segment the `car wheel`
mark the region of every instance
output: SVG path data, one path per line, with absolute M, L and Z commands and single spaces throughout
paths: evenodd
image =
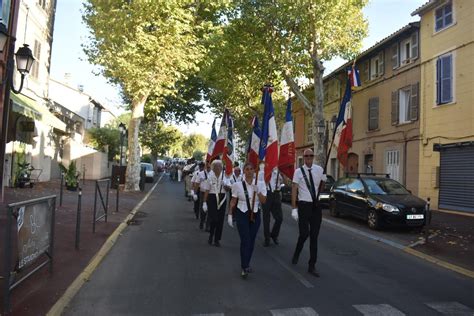
M 367 220 L 369 228 L 376 230 L 380 228 L 380 221 L 379 216 L 375 210 L 373 209 L 371 209 L 368 211 Z
M 330 211 L 330 215 L 333 217 L 339 217 L 340 215 L 339 211 L 337 211 L 336 206 L 336 201 L 332 200 L 333 201 L 330 201 L 329 209 Z

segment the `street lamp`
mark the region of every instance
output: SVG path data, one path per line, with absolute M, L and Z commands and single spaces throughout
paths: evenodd
M 325 132 L 325 121 L 323 120 L 321 120 L 317 126 L 317 133 L 321 139 Z
M 120 157 L 119 166 L 122 167 L 122 159 L 123 142 L 126 131 L 126 127 L 125 124 L 121 123 L 120 123 L 118 127 L 119 128 L 120 136 Z
M 333 132 L 334 132 L 337 120 L 337 119 L 336 115 L 333 115 L 331 120 L 330 123 L 330 127 Z
M 16 55 L 17 70 L 21 75 L 21 80 L 20 87 L 17 91 L 13 86 L 13 81 L 11 87 L 11 88 L 14 93 L 19 94 L 21 91 L 23 87 L 25 77 L 30 71 L 35 59 L 33 56 L 31 49 L 29 48 L 27 44 L 24 44 L 23 47 L 20 47 L 15 55 Z

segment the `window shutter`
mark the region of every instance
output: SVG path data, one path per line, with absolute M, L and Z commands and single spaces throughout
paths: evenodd
M 441 79 L 441 60 L 439 57 L 436 62 L 436 103 L 439 104 L 440 104 L 440 93 L 441 89 L 440 85 Z
M 399 121 L 399 93 L 397 89 L 396 91 L 392 91 L 391 100 L 391 121 L 392 125 L 397 125 Z
M 411 39 L 411 59 L 413 59 L 414 60 L 418 58 L 418 46 L 419 48 L 418 41 L 418 31 L 416 31 L 412 34 Z
M 364 82 L 369 81 L 370 79 L 370 60 L 368 60 L 364 62 L 363 67 L 363 72 Z
M 392 63 L 392 68 L 394 69 L 398 67 L 399 67 L 399 44 L 398 42 L 393 45 L 392 45 L 391 49 L 392 59 L 391 57 Z
M 410 121 L 414 121 L 418 120 L 419 110 L 419 81 L 415 84 L 411 85 L 411 89 L 410 108 Z
M 369 101 L 369 131 L 378 129 L 378 125 L 379 107 L 379 99 L 380 98 L 376 97 L 374 98 L 370 98 Z
M 379 63 L 378 76 L 380 76 L 384 75 L 384 51 L 382 51 L 379 53 L 378 60 L 379 58 Z

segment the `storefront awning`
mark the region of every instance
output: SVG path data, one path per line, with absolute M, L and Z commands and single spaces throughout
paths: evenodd
M 66 132 L 66 124 L 59 119 L 55 116 L 44 106 L 40 104 L 34 100 L 27 97 L 21 94 L 16 94 L 12 92 L 10 94 L 10 98 L 12 101 L 12 111 L 13 111 L 36 120 L 41 121 L 46 124 L 61 131 Z

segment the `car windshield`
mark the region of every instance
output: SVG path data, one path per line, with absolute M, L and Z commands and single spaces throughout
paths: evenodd
M 410 194 L 401 184 L 396 181 L 389 179 L 364 179 L 364 181 L 368 187 L 368 191 L 372 194 L 385 195 L 405 195 Z
M 144 166 L 145 170 L 149 171 L 153 170 L 153 166 L 151 164 L 147 164 L 143 163 L 142 166 L 143 168 Z

